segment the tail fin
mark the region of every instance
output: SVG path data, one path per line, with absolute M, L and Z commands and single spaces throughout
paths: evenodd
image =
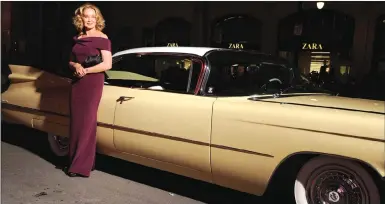
M 9 67 L 11 71 L 11 73 L 8 77 L 8 78 L 10 81 L 10 83 L 14 83 L 29 82 L 37 80 L 43 73 L 44 71 L 41 70 L 33 67 L 32 66 L 16 65 L 10 64 Z

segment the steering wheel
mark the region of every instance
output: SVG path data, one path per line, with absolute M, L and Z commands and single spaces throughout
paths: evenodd
M 281 80 L 277 78 L 272 78 L 268 80 L 267 83 L 266 83 L 260 87 L 262 88 L 266 91 L 268 88 L 266 87 L 270 84 L 277 84 L 279 88 L 282 84 L 283 84 Z
M 269 80 L 268 83 L 270 83 L 276 81 L 280 83 L 282 85 L 283 84 L 281 80 L 277 78 L 273 78 Z

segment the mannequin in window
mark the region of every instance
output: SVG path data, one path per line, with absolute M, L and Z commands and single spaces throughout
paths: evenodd
M 320 67 L 319 78 L 319 83 L 326 83 L 328 80 L 328 74 L 326 70 L 328 67 L 327 62 L 326 64 L 326 60 L 324 60 L 324 64 Z

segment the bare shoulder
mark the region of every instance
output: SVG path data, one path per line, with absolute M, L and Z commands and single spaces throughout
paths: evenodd
M 105 33 L 101 32 L 100 33 L 100 37 L 108 39 L 108 37 Z

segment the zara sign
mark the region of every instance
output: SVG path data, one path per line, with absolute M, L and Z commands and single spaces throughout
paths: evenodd
M 308 43 L 304 42 L 303 44 L 302 42 L 302 50 L 323 50 L 324 48 L 323 44 L 319 43 Z
M 244 47 L 242 43 L 229 43 L 229 44 L 228 48 L 233 49 L 244 49 Z
M 178 43 L 167 43 L 167 47 L 179 47 Z

